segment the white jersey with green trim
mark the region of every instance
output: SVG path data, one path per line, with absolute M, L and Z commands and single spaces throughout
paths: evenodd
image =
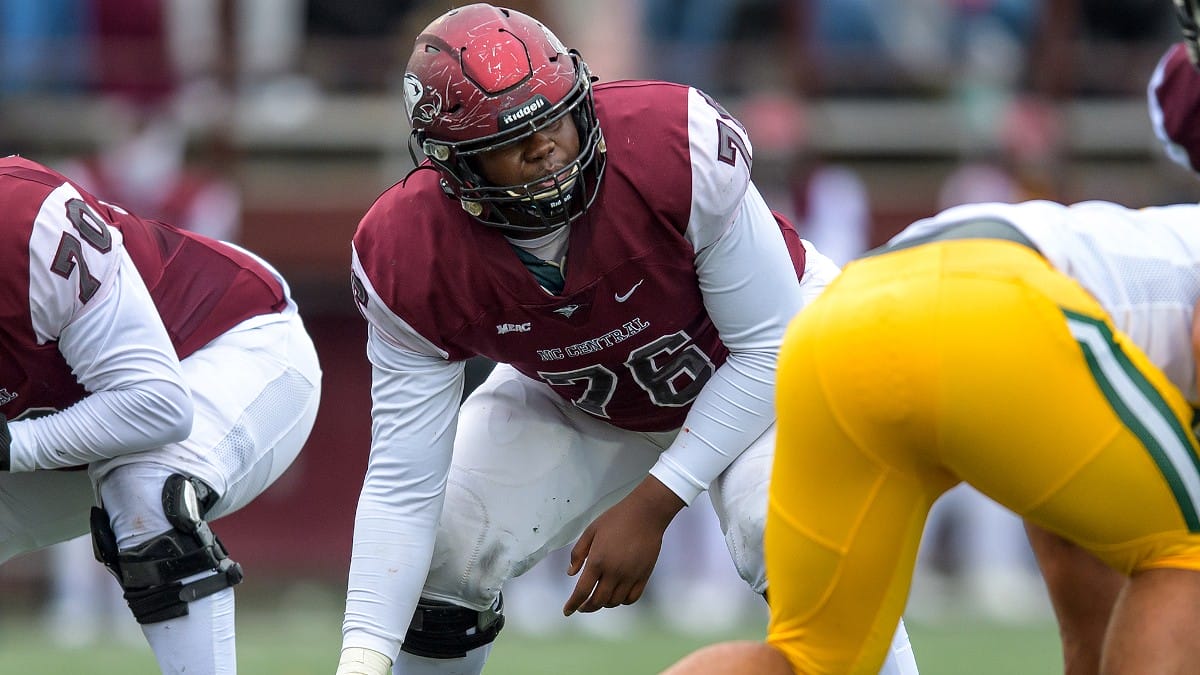
M 1104 201 L 1089 201 L 1068 205 L 1047 201 L 1032 201 L 1016 204 L 985 203 L 954 207 L 928 219 L 917 221 L 893 238 L 892 244 L 927 236 L 960 222 L 985 218 L 1010 223 L 1026 236 L 1055 268 L 1079 282 L 1109 314 L 1115 326 L 1131 338 L 1186 396 L 1193 405 L 1197 404 L 1196 362 L 1191 339 L 1194 308 L 1200 299 L 1200 204 L 1183 204 L 1135 209 Z

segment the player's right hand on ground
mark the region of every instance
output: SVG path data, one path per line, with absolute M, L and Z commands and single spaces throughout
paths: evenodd
M 391 659 L 376 651 L 364 648 L 352 647 L 343 649 L 337 670 L 335 675 L 390 675 L 392 668 Z

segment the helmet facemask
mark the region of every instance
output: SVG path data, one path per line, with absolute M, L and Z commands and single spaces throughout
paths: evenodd
M 512 231 L 538 234 L 555 230 L 579 218 L 596 199 L 605 164 L 605 144 L 596 119 L 590 72 L 577 51 L 567 49 L 547 27 L 525 13 L 477 2 L 447 12 L 429 24 L 417 38 L 404 75 L 405 106 L 412 131 L 409 148 L 415 163 L 428 158 L 440 175 L 443 191 L 458 201 L 471 216 L 483 224 Z M 569 133 L 569 129 L 546 129 L 551 123 L 562 125 L 565 118 L 572 122 L 579 139 L 579 153 L 566 166 L 527 184 L 498 185 L 486 179 L 479 167 L 492 164 L 491 158 L 481 161 L 484 154 L 526 141 L 536 133 Z
M 497 133 L 468 141 L 446 142 L 425 138 L 421 132 L 414 130 L 410 140 L 410 151 L 417 160 L 418 152 L 426 157 L 441 171 L 443 190 L 459 200 L 465 211 L 483 224 L 517 232 L 537 234 L 557 229 L 579 218 L 596 199 L 604 169 L 606 148 L 596 117 L 589 73 L 578 53 L 572 50 L 569 55 L 575 65 L 576 81 L 568 95 L 554 105 L 540 95 L 500 114 L 500 118 L 512 117 L 520 120 L 505 126 Z M 528 183 L 502 186 L 491 184 L 479 170 L 476 157 L 512 143 L 519 143 L 534 133 L 556 122 L 564 116 L 569 116 L 578 134 L 581 149 L 575 159 L 551 174 Z

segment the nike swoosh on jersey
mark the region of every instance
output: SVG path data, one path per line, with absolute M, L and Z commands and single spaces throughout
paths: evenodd
M 629 299 L 631 296 L 644 281 L 644 279 L 638 281 L 638 282 L 624 294 L 613 294 L 617 302 L 622 303 Z

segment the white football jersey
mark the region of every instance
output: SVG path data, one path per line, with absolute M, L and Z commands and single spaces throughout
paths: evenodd
M 1133 209 L 1109 202 L 1091 201 L 1068 205 L 1045 201 L 1031 201 L 1018 204 L 971 204 L 950 209 L 911 225 L 891 240 L 896 243 L 934 233 L 951 225 L 980 218 L 995 219 L 1010 223 L 1027 236 L 1054 267 L 1079 282 L 1108 312 L 1116 327 L 1129 336 L 1185 395 L 1194 406 L 1198 403 L 1195 357 L 1190 343 L 1194 308 L 1200 297 L 1200 205 L 1189 204 Z

